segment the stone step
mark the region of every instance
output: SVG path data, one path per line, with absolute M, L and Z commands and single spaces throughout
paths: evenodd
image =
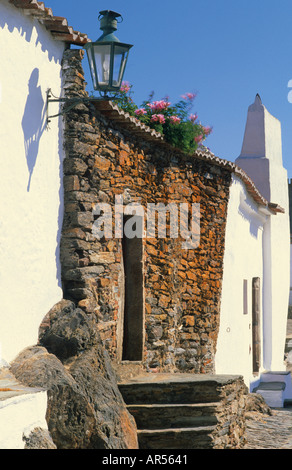
M 280 382 L 276 381 L 278 382 L 260 382 L 260 383 L 254 390 L 255 392 L 267 390 L 265 391 L 281 391 L 285 390 L 285 384 L 284 382 Z
M 147 374 L 147 375 L 119 382 L 119 388 L 126 404 L 142 405 L 149 404 L 181 404 L 212 403 L 220 401 L 220 389 L 222 385 L 226 385 L 234 380 L 234 376 L 195 375 L 193 374 Z
M 291 375 L 289 371 L 285 370 L 286 371 L 267 371 L 262 373 L 261 376 L 261 382 L 283 382 L 287 384 L 287 380 L 290 380 L 290 377 Z
M 241 376 L 181 374 L 177 373 L 150 373 L 130 378 L 125 378 L 119 382 L 119 388 L 129 411 L 134 417 L 137 425 L 139 445 L 139 449 L 199 449 L 224 448 L 227 442 L 235 446 L 240 444 L 241 435 L 241 429 L 236 427 L 237 419 L 239 427 L 243 421 L 237 407 L 239 404 L 238 393 L 246 394 Z M 226 422 L 222 425 L 222 417 L 226 413 Z M 233 400 L 237 400 L 237 404 L 233 407 Z
M 261 374 L 261 377 L 260 382 L 262 382 L 267 383 L 265 382 L 271 383 L 280 382 L 285 384 L 285 387 L 282 392 L 282 399 L 283 403 L 287 400 L 288 400 L 292 399 L 292 384 L 291 373 L 288 369 L 283 371 L 267 371 Z
M 282 408 L 284 405 L 284 391 L 287 385 L 283 382 L 276 381 L 272 382 L 261 382 L 253 391 L 261 395 L 264 399 L 268 406 L 275 408 Z
M 218 403 L 211 403 L 207 404 L 189 404 L 185 405 L 179 404 L 163 404 L 131 405 L 127 405 L 128 411 L 134 416 L 138 429 L 147 429 L 182 428 L 190 428 L 214 425 L 217 424 L 218 420 L 216 414 Z
M 164 429 L 162 430 L 138 430 L 138 434 L 139 448 L 144 449 L 166 449 L 164 450 L 173 449 L 205 449 L 212 448 L 212 433 L 216 426 L 201 426 L 203 427 L 191 428 Z

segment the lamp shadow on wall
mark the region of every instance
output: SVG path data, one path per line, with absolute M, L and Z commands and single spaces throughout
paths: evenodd
M 30 191 L 31 180 L 36 163 L 39 151 L 39 146 L 41 137 L 46 127 L 46 117 L 45 102 L 42 96 L 41 88 L 38 84 L 39 78 L 39 69 L 35 68 L 32 72 L 28 84 L 28 95 L 25 106 L 22 122 L 22 127 L 24 139 L 25 154 L 29 173 L 29 178 L 27 187 L 27 191 Z

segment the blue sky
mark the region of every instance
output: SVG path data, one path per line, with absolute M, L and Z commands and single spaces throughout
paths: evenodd
M 99 11 L 109 9 L 122 13 L 123 21 L 119 26 L 116 35 L 123 42 L 133 44 L 124 78 L 133 85 L 133 99 L 139 105 L 154 90 L 156 100 L 168 95 L 172 103 L 176 103 L 185 92 L 197 92 L 193 110 L 198 113 L 202 124 L 213 126 L 213 132 L 204 143 L 218 156 L 233 161 L 240 154 L 248 107 L 258 93 L 269 112 L 281 121 L 282 129 L 283 160 L 289 178 L 292 178 L 292 104 L 288 100 L 288 83 L 292 76 L 292 0 L 244 0 L 180 0 L 146 0 L 101 0 L 45 0 L 46 6 L 52 8 L 54 15 L 66 17 L 70 26 L 88 35 L 94 41 L 101 35 L 98 18 Z M 92 91 L 91 81 L 85 66 L 88 91 Z

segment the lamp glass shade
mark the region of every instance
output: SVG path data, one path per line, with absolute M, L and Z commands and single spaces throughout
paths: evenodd
M 129 48 L 127 45 L 118 44 L 114 44 L 113 64 L 113 68 L 112 85 L 117 87 L 120 88 L 122 81 L 125 69 L 126 63 L 128 58 Z
M 129 49 L 133 46 L 117 42 L 97 42 L 88 44 L 86 48 L 92 77 L 93 85 L 95 90 L 100 90 L 105 92 L 110 91 L 118 91 L 121 85 L 128 57 Z

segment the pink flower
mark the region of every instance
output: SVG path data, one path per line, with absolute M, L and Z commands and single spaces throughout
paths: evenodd
M 129 92 L 129 91 L 131 87 L 129 83 L 130 82 L 127 82 L 123 81 L 121 87 L 120 86 L 120 91 L 125 92 L 125 93 Z
M 181 96 L 184 100 L 188 100 L 192 101 L 196 96 L 196 94 L 194 93 L 189 93 L 189 92 Z
M 159 100 L 161 101 L 155 101 L 152 103 L 147 103 L 147 106 L 149 106 L 152 112 L 161 111 L 168 108 L 169 107 L 171 103 L 167 101 L 163 100 Z
M 176 116 L 172 115 L 174 116 L 170 116 L 170 121 L 175 124 L 180 122 L 182 120 L 177 116 Z
M 147 113 L 145 109 L 146 108 L 142 108 L 138 109 L 134 111 L 136 115 L 145 115 Z
M 193 122 L 193 123 L 197 120 L 198 116 L 197 114 L 191 114 L 190 117 L 191 122 Z
M 164 115 L 160 114 L 153 114 L 151 118 L 151 121 L 154 122 L 158 122 L 162 124 L 165 123 L 165 119 Z
M 203 137 L 203 135 L 198 135 L 200 136 L 196 136 L 194 139 L 196 143 L 200 143 L 202 141 Z
M 204 132 L 206 136 L 210 134 L 211 134 L 212 131 L 212 127 L 208 126 L 204 127 L 203 128 Z

